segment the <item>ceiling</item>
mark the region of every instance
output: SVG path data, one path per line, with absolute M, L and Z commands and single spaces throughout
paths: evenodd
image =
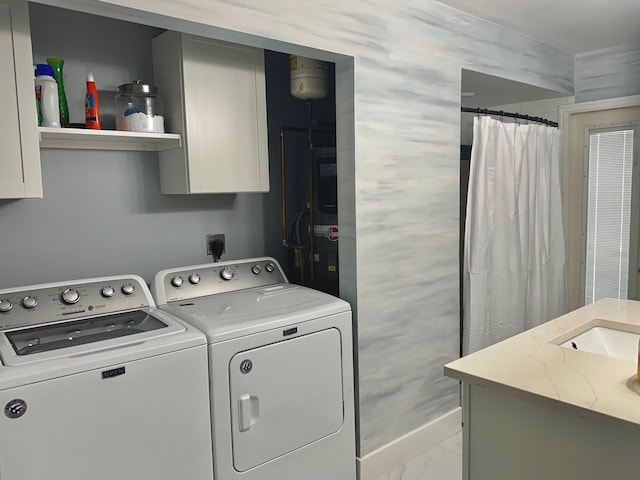
M 640 41 L 640 0 L 478 0 L 438 0 L 442 3 L 502 25 L 570 53 L 580 53 Z
M 461 86 L 462 96 L 461 102 L 463 107 L 476 107 L 485 108 L 500 105 L 561 97 L 567 97 L 566 92 L 565 94 L 519 82 L 514 81 L 469 70 L 463 69 Z

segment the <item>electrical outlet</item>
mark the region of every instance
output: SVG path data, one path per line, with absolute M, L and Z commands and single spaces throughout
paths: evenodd
M 207 234 L 206 237 L 206 247 L 207 255 L 211 255 L 212 253 L 211 246 L 211 242 L 215 240 L 221 240 L 223 245 L 223 248 L 222 253 L 224 254 L 226 250 L 225 234 Z

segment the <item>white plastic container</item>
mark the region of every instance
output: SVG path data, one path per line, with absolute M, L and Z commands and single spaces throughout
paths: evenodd
M 48 64 L 38 64 L 36 68 L 35 86 L 36 98 L 38 106 L 38 115 L 39 125 L 47 127 L 61 127 L 60 120 L 58 89 L 53 70 Z
M 305 100 L 310 100 L 324 98 L 327 94 L 327 82 L 328 66 L 325 62 L 305 57 L 290 55 L 290 91 L 292 96 Z

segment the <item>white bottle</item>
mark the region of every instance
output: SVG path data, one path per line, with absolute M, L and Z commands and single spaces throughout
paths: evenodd
M 35 89 L 39 107 L 38 109 L 39 125 L 47 127 L 61 127 L 60 120 L 59 104 L 57 83 L 56 83 L 53 70 L 49 64 L 38 64 L 36 68 Z

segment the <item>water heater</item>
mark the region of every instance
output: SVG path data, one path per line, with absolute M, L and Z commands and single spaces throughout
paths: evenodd
M 290 55 L 290 92 L 294 97 L 305 100 L 311 100 L 323 98 L 327 95 L 327 85 L 328 67 L 326 62 L 320 61 L 306 57 Z
M 337 203 L 337 175 L 336 152 L 335 147 L 320 147 L 313 150 L 313 166 L 314 170 L 313 181 L 314 185 L 313 192 L 314 196 L 313 203 L 314 213 L 313 217 L 314 223 L 313 228 L 314 238 L 313 247 L 314 275 L 313 284 L 315 288 L 338 297 L 339 293 L 338 251 L 339 233 Z

